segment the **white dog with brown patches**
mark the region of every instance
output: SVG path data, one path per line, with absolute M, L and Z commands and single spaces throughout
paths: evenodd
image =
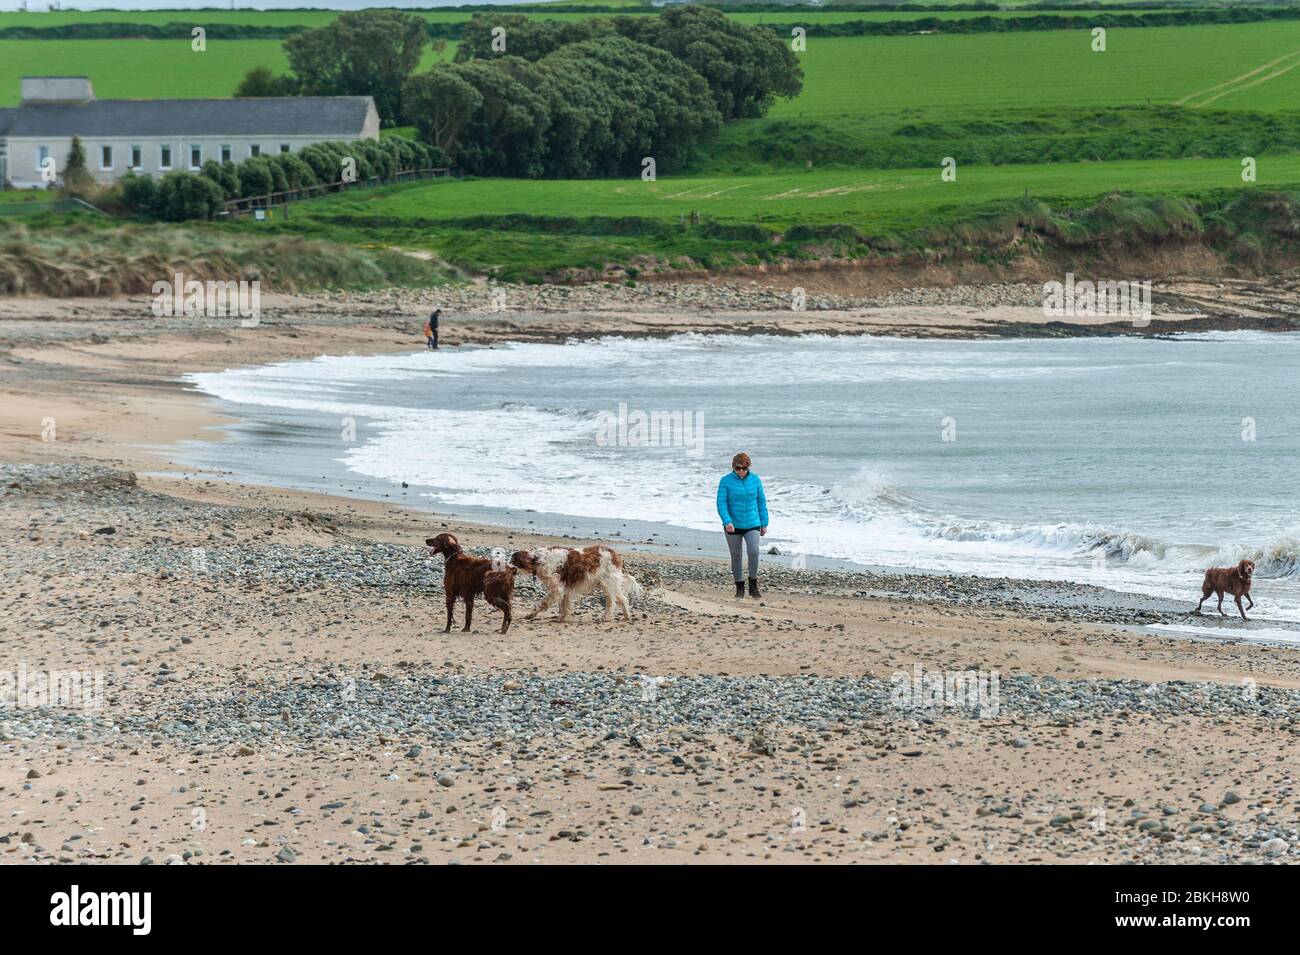
M 627 620 L 631 622 L 630 600 L 639 598 L 641 590 L 639 583 L 624 570 L 621 555 L 605 545 L 594 545 L 581 550 L 559 547 L 548 547 L 516 552 L 511 557 L 511 565 L 535 576 L 547 590 L 546 597 L 525 619 L 533 618 L 559 600 L 559 622 L 566 622 L 574 600 L 598 588 L 603 591 L 605 599 L 603 622 L 612 622 L 616 607 L 621 607 Z

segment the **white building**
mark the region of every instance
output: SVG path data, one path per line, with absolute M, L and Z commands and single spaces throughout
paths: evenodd
M 372 98 L 363 96 L 211 99 L 97 100 L 88 77 L 22 77 L 21 106 L 0 110 L 0 183 L 17 188 L 42 188 L 59 183 L 75 135 L 84 146 L 88 171 L 101 183 L 109 183 L 131 171 L 157 177 L 171 171 L 197 171 L 206 160 L 239 162 L 252 156 L 296 151 L 315 142 L 379 138 L 379 118 Z

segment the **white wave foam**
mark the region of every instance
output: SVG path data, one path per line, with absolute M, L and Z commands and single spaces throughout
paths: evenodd
M 1221 626 L 1209 625 L 1203 626 L 1175 624 L 1152 624 L 1144 628 L 1156 632 L 1184 634 L 1203 638 L 1224 639 L 1236 639 L 1252 642 L 1282 643 L 1300 645 L 1300 630 L 1293 630 L 1278 628 L 1246 628 L 1242 626 Z
M 1086 352 L 1058 343 L 949 343 L 857 338 L 850 349 L 832 338 L 805 340 L 830 346 L 806 358 L 788 350 L 788 340 L 767 337 L 682 335 L 666 339 L 604 339 L 563 345 L 528 344 L 374 356 L 335 356 L 187 377 L 208 394 L 236 403 L 366 419 L 355 444 L 339 452 L 346 467 L 371 478 L 426 486 L 440 505 L 525 509 L 590 518 L 651 521 L 700 530 L 717 530 L 712 497 L 721 469 L 678 448 L 603 448 L 594 439 L 600 412 L 554 400 L 533 400 L 492 382 L 528 380 L 574 367 L 600 368 L 611 383 L 650 374 L 662 390 L 719 380 L 719 354 L 730 367 L 760 366 L 764 385 L 1035 378 L 1098 374 L 1121 366 L 1105 362 L 1133 345 L 1107 341 Z M 868 462 L 846 481 L 768 481 L 769 506 L 780 518 L 769 541 L 790 549 L 865 563 L 985 575 L 1074 580 L 1165 596 L 1197 596 L 1203 568 L 1252 557 L 1261 580 L 1300 581 L 1300 531 L 1267 541 L 1228 545 L 1168 540 L 1129 529 L 1066 521 L 1055 523 L 986 519 L 893 483 L 887 467 Z M 471 387 L 500 401 L 493 408 L 448 409 L 444 391 Z M 1184 361 L 1143 361 L 1123 368 L 1162 368 Z M 803 421 L 804 408 L 782 409 L 791 421 Z M 805 416 L 817 421 L 824 412 L 811 409 Z M 1291 602 L 1300 615 L 1300 587 Z M 775 348 L 785 361 L 770 361 Z

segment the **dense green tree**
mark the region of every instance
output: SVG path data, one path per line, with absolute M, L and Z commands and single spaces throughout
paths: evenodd
M 340 147 L 336 153 L 340 171 L 340 178 L 342 178 L 342 172 L 349 162 L 355 166 L 355 181 L 366 181 L 377 175 L 375 168 L 371 162 L 366 150 L 357 148 L 344 148 L 339 143 Z
M 275 191 L 273 177 L 264 157 L 253 157 L 240 164 L 239 170 L 240 196 L 244 198 L 263 196 Z
M 341 172 L 337 159 L 327 150 L 321 148 L 319 144 L 312 144 L 301 149 L 297 155 L 311 168 L 319 183 L 332 183 L 338 181 Z
M 215 160 L 209 159 L 202 164 L 201 174 L 218 183 L 222 188 L 223 192 L 228 200 L 240 197 L 239 177 L 236 165 L 232 162 L 219 163 Z
M 478 93 L 481 102 L 465 123 L 456 161 L 477 175 L 537 178 L 545 173 L 545 135 L 550 122 L 545 100 L 531 89 L 530 64 L 519 58 L 501 57 L 492 62 L 476 61 L 457 65 L 460 74 Z
M 412 141 L 400 136 L 390 136 L 379 141 L 379 146 L 392 156 L 397 170 L 402 171 L 418 168 L 415 147 Z
M 448 166 L 450 160 L 446 152 L 439 147 L 418 142 L 412 143 L 416 150 L 416 168 L 424 169 Z
M 286 192 L 291 186 L 282 166 L 277 161 L 279 156 L 264 155 L 256 157 L 251 157 L 242 164 L 243 168 L 261 165 L 269 172 L 272 182 L 272 192 Z
M 534 61 L 566 45 L 615 34 L 614 24 L 607 18 L 586 18 L 576 21 L 542 20 L 519 14 L 493 13 L 475 13 L 463 27 L 455 58 L 459 62 L 503 56 L 513 56 Z
M 155 180 L 149 174 L 139 175 L 129 171 L 121 181 L 122 202 L 129 208 L 142 215 L 153 216 L 157 213 L 158 186 Z
M 371 140 L 362 140 L 352 144 L 359 161 L 363 160 L 368 170 L 367 178 L 374 177 L 382 179 L 389 179 L 396 171 L 396 163 L 391 153 L 379 146 L 378 142 Z
M 743 24 L 712 8 L 689 5 L 668 8 L 656 16 L 595 17 L 573 22 L 531 19 L 521 14 L 478 13 L 465 25 L 456 56 L 456 61 L 488 60 L 505 55 L 537 61 L 565 47 L 616 34 L 666 51 L 689 65 L 707 81 L 724 120 L 762 115 L 776 96 L 796 96 L 802 88 L 802 72 L 796 57 L 780 36 L 767 27 Z M 504 29 L 505 53 L 492 50 L 494 28 Z
M 403 91 L 403 99 L 408 121 L 417 127 L 419 134 L 424 141 L 452 154 L 458 150 L 463 130 L 470 117 L 482 106 L 483 98 L 474 84 L 461 75 L 462 68 L 458 65 L 439 64 L 426 73 L 410 77 Z
M 802 90 L 802 72 L 796 56 L 779 36 L 767 29 L 743 24 L 712 8 L 690 5 L 668 8 L 657 16 L 616 17 L 613 22 L 622 35 L 666 51 L 686 63 L 707 80 L 719 111 L 726 120 L 763 115 L 775 96 L 793 97 Z
M 95 181 L 87 166 L 87 160 L 84 147 L 80 139 L 74 135 L 62 172 L 63 192 L 71 196 L 84 197 L 90 194 L 95 186 Z
M 299 93 L 299 83 L 295 77 L 288 75 L 275 76 L 269 67 L 257 66 L 248 71 L 237 86 L 233 94 L 236 98 L 259 97 L 272 97 L 296 95 Z
M 306 95 L 368 95 L 373 97 L 381 118 L 390 123 L 401 115 L 401 91 L 405 81 L 418 65 L 428 35 L 424 19 L 392 10 L 365 10 L 343 14 L 326 26 L 293 35 L 285 41 L 284 48 L 292 70 Z
M 206 161 L 198 175 L 178 171 L 170 174 L 161 185 L 151 178 L 130 173 L 121 181 L 121 201 L 127 208 L 150 217 L 176 220 L 209 217 L 222 209 L 225 202 L 235 198 L 248 198 L 320 184 L 333 184 L 341 181 L 345 160 L 355 161 L 358 181 L 376 177 L 390 178 L 403 171 L 446 165 L 448 157 L 439 149 L 411 139 L 389 137 L 379 140 L 315 143 L 298 152 L 252 157 L 240 163 Z M 215 198 L 208 187 L 209 183 L 219 189 Z M 199 184 L 180 180 L 203 180 Z
M 204 175 L 194 175 L 179 171 L 170 173 L 164 177 L 158 187 L 154 208 L 157 217 L 169 221 L 183 221 L 193 219 L 208 219 L 223 209 L 225 197 L 220 185 Z
M 289 189 L 297 189 L 316 184 L 318 180 L 311 166 L 298 155 L 291 153 L 284 153 L 272 157 L 271 161 L 279 167 L 285 177 Z
M 441 65 L 408 81 L 407 102 L 423 139 L 453 156 L 457 164 L 477 175 L 576 177 L 631 174 L 640 171 L 643 158 L 650 157 L 664 170 L 681 161 L 690 147 L 719 127 L 721 119 L 706 81 L 681 60 L 662 50 L 608 32 L 591 39 L 561 45 L 535 62 L 507 55 Z
M 605 38 L 565 45 L 536 64 L 545 81 L 542 87 L 548 98 L 552 123 L 547 135 L 548 175 L 625 175 L 640 172 L 643 158 L 653 158 L 658 168 L 666 171 L 681 162 L 689 148 L 719 128 L 721 120 L 705 80 L 680 60 L 663 51 L 620 37 Z

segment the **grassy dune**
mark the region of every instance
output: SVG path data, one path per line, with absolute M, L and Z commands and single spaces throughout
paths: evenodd
M 322 288 L 355 289 L 402 286 L 423 286 L 447 281 L 452 277 L 440 265 L 388 250 L 349 247 L 291 235 L 272 236 L 238 235 L 184 225 L 122 224 L 99 218 L 78 216 L 60 220 L 46 218 L 21 222 L 0 217 L 0 294 L 16 295 L 95 296 L 147 292 L 158 278 L 180 269 L 199 280 L 240 278 L 261 279 L 268 288 L 283 292 Z

